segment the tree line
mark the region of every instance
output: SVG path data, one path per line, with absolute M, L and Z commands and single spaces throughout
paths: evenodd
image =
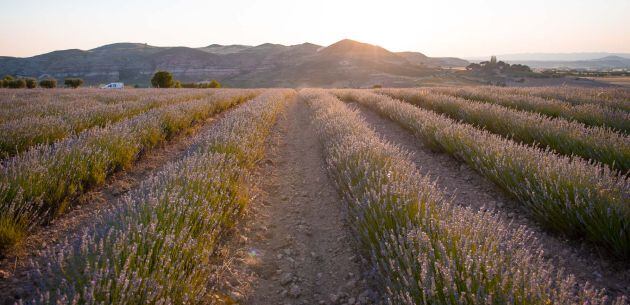
M 53 78 L 49 78 L 43 79 L 39 81 L 37 79 L 30 77 L 23 77 L 15 78 L 7 74 L 3 79 L 0 80 L 0 88 L 8 88 L 17 89 L 26 88 L 31 89 L 39 87 L 44 88 L 57 88 L 57 80 Z M 70 88 L 78 88 L 85 82 L 80 78 L 64 78 L 64 86 Z
M 221 83 L 214 79 L 209 82 L 189 83 L 184 83 L 174 79 L 172 73 L 165 71 L 157 71 L 153 76 L 151 80 L 151 85 L 155 88 L 220 88 L 222 87 Z M 0 80 L 0 88 L 15 88 L 13 89 L 27 88 L 31 89 L 39 87 L 44 88 L 57 88 L 57 80 L 53 78 L 48 78 L 38 81 L 37 79 L 30 77 L 21 77 L 15 78 L 12 76 L 8 75 Z M 64 86 L 68 88 L 77 88 L 83 85 L 84 81 L 80 78 L 64 78 Z
M 472 71 L 481 72 L 489 74 L 504 73 L 531 73 L 532 71 L 530 67 L 526 65 L 518 64 L 512 64 L 512 65 L 502 61 L 497 61 L 496 56 L 492 56 L 490 61 L 485 61 L 478 63 L 472 63 L 466 67 L 467 70 Z
M 190 83 L 183 83 L 179 81 L 174 79 L 172 73 L 165 71 L 157 71 L 153 76 L 151 80 L 151 85 L 156 88 L 220 88 L 223 86 L 216 80 L 211 80 L 210 82 Z

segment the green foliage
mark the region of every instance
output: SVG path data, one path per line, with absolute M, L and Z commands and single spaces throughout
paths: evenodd
M 208 85 L 208 88 L 221 88 L 222 86 L 218 81 L 213 79 Z
M 64 79 L 64 85 L 67 87 L 72 88 L 76 88 L 80 87 L 83 83 L 84 81 L 80 78 L 68 78 Z
M 173 87 L 176 88 L 182 88 L 182 83 L 179 81 L 174 81 Z
M 497 61 L 496 56 L 492 56 L 490 61 L 484 61 L 478 64 L 474 63 L 469 64 L 466 68 L 467 70 L 480 72 L 488 74 L 502 73 L 513 74 L 532 73 L 531 68 L 525 65 L 517 64 L 511 65 L 502 61 Z
M 218 81 L 214 80 L 213 80 L 209 82 L 195 83 L 183 83 L 181 84 L 183 88 L 198 88 L 202 89 L 213 88 L 221 88 L 222 86 Z
M 30 89 L 36 88 L 37 86 L 37 80 L 34 78 L 24 78 L 24 79 L 26 83 L 26 87 Z
M 56 88 L 57 84 L 57 80 L 52 78 L 48 78 L 50 79 L 44 79 L 39 82 L 39 86 L 42 88 L 47 88 L 49 89 Z
M 157 71 L 153 76 L 151 80 L 151 83 L 153 87 L 158 88 L 172 88 L 174 85 L 173 75 L 170 72 L 166 71 Z
M 8 83 L 8 88 L 17 89 L 26 88 L 27 84 L 25 80 L 23 79 L 15 79 L 13 80 L 9 80 Z M 6 80 L 5 81 L 6 83 Z
M 10 88 L 14 89 L 27 88 L 32 88 L 28 86 L 30 78 L 17 78 L 17 79 L 10 75 L 6 75 L 1 81 L 0 79 L 0 88 Z

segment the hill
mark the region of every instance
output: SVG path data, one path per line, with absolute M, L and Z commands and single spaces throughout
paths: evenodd
M 88 85 L 118 81 L 132 84 L 148 84 L 151 75 L 158 70 L 170 70 L 177 79 L 187 82 L 196 82 L 217 79 L 230 86 L 253 87 L 339 86 L 369 86 L 375 84 L 394 86 L 414 85 L 418 79 L 437 73 L 441 67 L 464 66 L 468 63 L 462 59 L 444 58 L 431 58 L 416 52 L 391 52 L 381 47 L 346 39 L 325 47 L 309 43 L 288 46 L 268 43 L 256 46 L 214 44 L 199 48 L 179 47 L 159 47 L 136 43 L 116 43 L 88 50 L 73 49 L 57 51 L 26 58 L 0 57 L 0 75 L 9 75 L 40 77 L 51 76 L 58 78 L 71 77 L 82 77 Z

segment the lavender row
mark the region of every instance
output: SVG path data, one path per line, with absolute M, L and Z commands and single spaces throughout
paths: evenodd
M 474 169 L 494 182 L 516 198 L 528 209 L 535 218 L 548 228 L 572 237 L 584 237 L 623 260 L 630 260 L 630 183 L 626 176 L 618 175 L 607 167 L 580 159 L 557 155 L 550 151 L 521 144 L 488 132 L 386 96 L 358 90 L 345 90 L 336 92 L 345 98 L 354 100 L 392 119 L 415 134 L 417 138 L 436 150 L 441 150 L 467 163 Z
M 124 102 L 135 101 L 154 95 L 153 90 L 108 90 L 82 89 L 69 90 L 65 89 L 32 89 L 28 90 L 0 89 L 0 123 L 10 120 L 18 119 L 31 116 L 36 117 L 52 115 L 57 115 L 72 111 L 75 107 L 84 108 L 108 104 L 115 104 Z M 167 92 L 161 92 L 160 95 L 167 95 L 172 96 L 183 93 L 182 91 L 173 91 Z
M 475 211 L 452 204 L 434 184 L 419 172 L 410 160 L 409 153 L 380 139 L 355 112 L 351 111 L 339 100 L 320 91 L 301 91 L 314 113 L 314 120 L 323 143 L 329 171 L 347 202 L 350 221 L 360 244 L 367 254 L 381 283 L 382 293 L 388 304 L 607 304 L 604 292 L 591 289 L 588 284 L 578 284 L 572 276 L 563 274 L 544 259 L 537 240 L 523 228 L 514 229 L 489 211 Z
M 168 94 L 155 96 L 153 92 L 147 91 L 145 95 L 135 101 L 129 101 L 114 103 L 93 103 L 89 97 L 84 100 L 77 100 L 77 102 L 85 101 L 82 103 L 70 103 L 72 108 L 64 109 L 64 112 L 43 116 L 28 116 L 0 123 L 0 131 L 3 135 L 0 139 L 0 156 L 13 156 L 39 144 L 49 144 L 92 127 L 101 127 L 145 112 L 151 109 L 210 96 L 214 91 L 206 91 L 202 93 L 193 91 L 188 91 L 177 94 Z
M 607 126 L 625 133 L 630 133 L 630 113 L 626 111 L 609 107 L 604 105 L 590 104 L 580 104 L 576 105 L 560 100 L 543 98 L 538 96 L 513 94 L 490 88 L 484 87 L 440 87 L 428 89 L 429 91 L 439 93 L 456 96 L 471 100 L 501 105 L 509 108 L 538 113 L 553 117 L 558 117 L 583 123 L 590 126 Z
M 251 102 L 235 110 L 198 137 L 189 153 L 183 160 L 170 163 L 121 200 L 118 208 L 105 214 L 92 228 L 86 230 L 79 241 L 69 242 L 50 248 L 40 259 L 33 262 L 34 270 L 32 276 L 39 284 L 38 295 L 26 303 L 41 304 L 202 304 L 210 299 L 208 283 L 213 271 L 211 259 L 227 229 L 232 226 L 250 199 L 246 183 L 250 171 L 264 152 L 264 142 L 276 119 L 293 92 L 286 90 L 268 90 Z
M 72 136 L 51 145 L 41 145 L 24 153 L 5 160 L 0 166 L 0 250 L 14 245 L 26 236 L 32 227 L 47 221 L 64 212 L 72 198 L 90 188 L 103 183 L 108 175 L 119 170 L 129 167 L 141 154 L 179 132 L 215 114 L 251 98 L 255 91 L 247 90 L 228 90 L 218 92 L 205 99 L 189 101 L 151 110 L 141 115 L 101 128 L 93 128 L 76 136 Z
M 613 168 L 625 173 L 630 169 L 630 137 L 608 128 L 598 127 L 590 127 L 580 123 L 559 118 L 550 118 L 540 114 L 514 110 L 498 105 L 470 101 L 460 98 L 442 94 L 425 91 L 401 90 L 392 89 L 384 91 L 390 96 L 401 99 L 420 107 L 446 115 L 456 120 L 482 127 L 491 132 L 508 137 L 516 141 L 550 148 L 559 153 L 569 156 L 574 155 L 606 164 Z
M 520 88 L 515 87 L 511 88 L 485 87 L 488 90 L 512 94 L 517 94 L 527 96 L 535 96 L 550 99 L 557 99 L 565 101 L 575 105 L 586 104 L 592 104 L 619 109 L 626 111 L 630 111 L 630 90 L 623 88 L 595 88 L 573 87 L 562 86 L 564 87 L 542 87 Z

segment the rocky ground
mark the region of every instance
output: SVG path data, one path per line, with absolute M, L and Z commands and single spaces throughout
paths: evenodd
M 327 174 L 320 144 L 310 123 L 309 110 L 303 101 L 296 100 L 290 103 L 286 116 L 280 119 L 269 142 L 266 161 L 258 174 L 259 181 L 259 196 L 254 200 L 242 227 L 236 229 L 237 235 L 234 239 L 238 261 L 231 266 L 230 278 L 238 278 L 229 289 L 229 301 L 252 305 L 281 304 L 374 304 L 378 301 L 376 292 L 369 288 L 367 264 L 357 253 L 351 231 L 345 222 L 344 204 Z

